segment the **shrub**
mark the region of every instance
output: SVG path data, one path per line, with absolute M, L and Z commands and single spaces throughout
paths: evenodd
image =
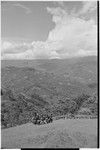
M 81 95 L 76 98 L 72 99 L 76 104 L 75 103 L 74 108 L 72 107 L 71 113 L 73 114 L 78 112 L 78 111 L 81 107 L 84 102 L 88 100 L 87 99 L 91 96 L 83 94 Z

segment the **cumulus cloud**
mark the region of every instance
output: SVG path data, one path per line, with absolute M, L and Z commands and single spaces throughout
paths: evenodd
M 90 13 L 96 10 L 97 4 L 97 2 L 95 1 L 90 2 L 92 1 L 83 1 L 83 8 L 77 13 L 79 14 L 83 14 Z
M 8 53 L 7 55 L 7 53 L 2 56 L 4 60 L 5 59 L 34 59 L 34 54 L 33 56 L 32 50 L 27 50 L 27 51 L 19 53 Z
M 29 47 L 30 49 L 30 44 L 23 43 L 19 44 L 14 42 L 2 41 L 1 44 L 1 50 L 2 54 L 5 53 L 10 53 L 8 54 L 13 53 L 22 53 L 22 51 L 26 51 Z
M 47 10 L 52 16 L 52 20 L 55 24 L 55 28 L 51 31 L 50 32 L 48 37 L 48 41 L 56 41 L 56 43 L 60 43 L 60 47 L 56 49 L 56 52 L 60 54 L 61 57 L 67 55 L 65 56 L 69 56 L 86 55 L 84 54 L 89 55 L 96 54 L 97 47 L 97 27 L 94 20 L 91 18 L 88 20 L 83 19 L 79 17 L 75 16 L 71 15 L 73 16 L 67 14 L 66 11 L 58 7 L 59 8 L 47 8 Z M 84 5 L 82 10 L 81 13 L 85 13 L 85 12 L 89 11 L 89 7 L 91 10 L 95 10 L 93 9 L 93 5 L 90 5 L 90 1 L 89 4 L 87 3 Z M 80 12 L 79 13 L 80 15 Z
M 96 55 L 97 49 L 97 26 L 94 19 L 91 16 L 88 20 L 84 18 L 80 17 L 81 16 L 85 14 L 90 13 L 96 9 L 96 4 L 95 6 L 93 2 L 83 2 L 83 8 L 76 13 L 78 14 L 73 15 L 72 13 L 68 14 L 65 8 L 57 7 L 53 8 L 47 7 L 47 12 L 52 15 L 52 20 L 55 24 L 55 27 L 49 32 L 47 40 L 45 42 L 41 41 L 34 41 L 31 43 L 25 43 L 19 44 L 8 42 L 3 42 L 2 45 L 2 58 L 5 59 L 42 59 L 49 58 L 47 59 L 59 58 L 63 58 L 80 56 L 95 55 Z
M 1 50 L 2 48 L 1 55 L 2 57 L 0 58 L 5 59 L 44 59 L 55 58 L 59 58 L 57 53 L 53 50 L 52 50 L 55 44 L 51 43 L 52 42 L 48 42 L 36 41 L 38 42 L 33 41 L 32 43 L 28 43 L 18 44 L 4 41 L 3 43 L 2 41 Z

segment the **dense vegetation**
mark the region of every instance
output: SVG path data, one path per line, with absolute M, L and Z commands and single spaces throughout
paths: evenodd
M 50 105 L 50 104 L 43 99 L 43 98 L 36 94 L 31 95 L 33 96 L 28 97 L 22 93 L 16 96 L 9 90 L 7 92 L 3 92 L 3 89 L 2 91 L 2 99 L 5 97 L 6 97 L 6 103 L 5 101 L 3 102 L 2 100 L 1 112 L 1 122 L 3 127 L 10 127 L 26 123 L 31 121 L 31 119 L 34 115 L 35 112 L 38 112 L 39 114 L 43 114 L 43 115 L 52 113 L 54 117 L 68 114 L 76 115 L 83 107 L 89 109 L 89 111 L 87 109 L 87 112 L 85 109 L 85 114 L 87 114 L 88 116 L 88 111 L 89 113 L 89 115 L 97 115 L 97 102 L 96 95 L 91 97 L 88 95 L 82 94 L 81 96 L 74 98 L 71 100 L 59 100 L 59 103 L 55 105 L 55 104 Z M 81 112 L 81 114 L 84 114 L 84 112 Z
M 53 117 L 70 114 L 75 116 L 76 114 L 85 115 L 97 116 L 97 96 L 96 92 L 97 88 L 96 73 L 96 63 L 95 59 L 85 58 L 83 59 L 77 60 L 60 60 L 46 61 L 38 62 L 38 68 L 42 65 L 41 69 L 36 69 L 32 67 L 32 61 L 31 63 L 31 67 L 27 66 L 19 65 L 21 67 L 15 66 L 11 67 L 11 66 L 6 67 L 2 67 L 1 74 L 1 113 L 2 127 L 9 127 L 17 125 L 23 124 L 30 121 L 35 112 L 37 112 L 40 114 L 53 114 Z

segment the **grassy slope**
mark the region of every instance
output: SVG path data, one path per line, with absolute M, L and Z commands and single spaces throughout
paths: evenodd
M 1 140 L 3 149 L 4 148 L 20 148 L 25 147 L 23 148 L 29 147 L 27 148 L 44 147 L 54 148 L 61 147 L 67 148 L 78 147 L 82 147 L 96 148 L 97 144 L 96 137 L 97 139 L 97 120 L 95 119 L 91 120 L 87 119 L 74 119 L 76 120 L 70 119 L 65 120 L 61 119 L 56 121 L 55 121 L 52 123 L 44 125 L 38 126 L 36 126 L 30 123 L 23 125 L 7 129 L 2 130 L 1 135 L 2 140 Z

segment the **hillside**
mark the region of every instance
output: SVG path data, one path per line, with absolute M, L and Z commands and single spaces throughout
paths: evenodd
M 95 57 L 88 57 L 84 58 L 86 57 L 82 58 L 63 60 L 47 60 L 40 60 L 41 64 L 45 67 L 46 63 L 48 67 L 46 68 L 43 71 L 43 67 L 39 67 L 42 69 L 36 69 L 40 65 L 38 59 L 38 65 L 36 64 L 35 68 L 31 66 L 34 61 L 31 62 L 31 65 L 26 66 L 24 65 L 24 61 L 22 61 L 22 64 L 19 60 L 19 67 L 17 61 L 14 61 L 17 63 L 10 62 L 8 60 L 4 67 L 4 61 L 2 61 L 1 78 L 2 98 L 1 96 L 2 106 L 2 116 L 8 127 L 14 126 L 18 124 L 21 124 L 29 122 L 34 112 L 38 112 L 39 114 L 43 113 L 44 114 L 48 114 L 52 113 L 53 115 L 54 116 L 65 115 L 69 113 L 76 115 L 81 108 L 84 107 L 89 108 L 89 112 L 88 113 L 92 115 L 97 115 L 97 98 L 96 96 L 96 100 L 93 95 L 96 94 L 97 89 L 96 86 L 97 81 L 96 80 L 96 62 Z M 94 100 L 89 102 L 91 103 L 89 105 L 87 102 L 90 97 L 91 98 L 92 96 Z M 51 68 L 52 73 L 49 68 L 52 63 L 52 68 L 56 67 L 55 72 Z M 59 68 L 63 70 L 58 73 L 56 71 L 60 69 Z M 66 73 L 66 71 L 68 72 L 70 73 Z M 86 68 L 86 70 L 83 69 Z M 94 111 L 93 109 L 94 106 Z M 87 109 L 86 112 L 87 114 Z M 11 119 L 6 119 L 9 118 Z
M 46 72 L 50 72 L 59 75 L 59 74 L 65 77 L 66 79 L 69 76 L 74 78 L 78 80 L 79 81 L 87 83 L 86 82 L 92 83 L 90 82 L 97 83 L 96 81 L 97 67 L 97 57 L 95 56 L 88 56 L 86 57 L 82 57 L 66 59 L 57 59 L 49 60 L 43 59 L 45 60 L 38 59 L 40 60 L 2 60 L 1 65 L 2 63 L 2 67 L 7 67 L 11 66 L 20 67 L 27 67 L 34 68 L 40 70 L 42 70 Z
M 97 146 L 97 120 L 95 119 L 91 120 L 83 119 L 73 119 L 75 120 L 69 119 L 65 120 L 61 119 L 59 120 L 52 122 L 54 123 L 38 126 L 36 124 L 36 126 L 30 123 L 23 125 L 7 129 L 3 130 L 2 130 L 1 134 L 2 142 L 1 144 L 2 148 L 10 148 L 8 149 L 15 148 L 96 148 Z
M 83 83 L 80 82 L 73 78 L 69 77 L 66 78 L 62 76 L 58 76 L 51 73 L 49 73 L 42 71 L 38 71 L 32 68 L 25 68 L 11 67 L 7 67 L 2 69 L 1 74 L 2 87 L 5 87 L 10 89 L 14 89 L 14 91 L 19 92 L 25 92 L 26 94 L 34 91 L 34 90 L 39 92 L 40 90 L 44 91 L 48 94 L 59 95 L 65 95 L 68 97 L 70 97 L 72 95 L 76 95 L 83 92 L 89 93 L 93 90 Z

